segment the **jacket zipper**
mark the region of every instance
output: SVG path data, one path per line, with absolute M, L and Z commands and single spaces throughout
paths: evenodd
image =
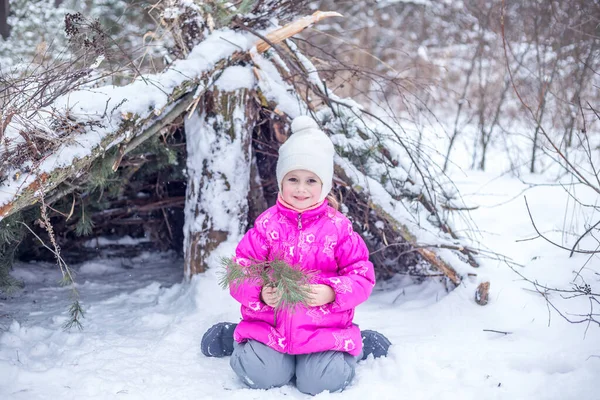
M 302 225 L 301 216 L 301 212 L 300 214 L 299 212 L 297 221 L 298 225 L 296 226 L 298 226 L 298 230 L 302 230 Z

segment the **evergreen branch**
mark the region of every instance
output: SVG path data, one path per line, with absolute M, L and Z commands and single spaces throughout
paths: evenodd
M 238 263 L 232 258 L 222 258 L 221 263 L 223 267 L 223 271 L 219 274 L 221 275 L 218 282 L 223 289 L 240 287 L 239 286 L 244 283 L 254 283 L 258 285 L 264 286 L 265 282 L 264 278 L 260 270 L 265 268 L 265 263 L 257 264 L 253 264 L 248 267 L 244 267 Z
M 219 284 L 223 289 L 239 287 L 242 283 L 250 283 L 261 287 L 268 286 L 276 288 L 281 297 L 275 308 L 276 312 L 284 308 L 293 311 L 297 305 L 301 305 L 308 306 L 308 302 L 311 293 L 309 285 L 315 273 L 304 271 L 298 267 L 291 266 L 284 260 L 278 259 L 263 261 L 253 261 L 249 266 L 243 266 L 237 262 L 234 258 L 222 258 L 221 262 L 223 270 L 220 275 Z
M 69 312 L 70 318 L 68 321 L 63 324 L 63 329 L 66 331 L 70 330 L 73 327 L 77 327 L 80 331 L 83 330 L 83 326 L 80 321 L 81 318 L 84 318 L 84 312 L 78 299 L 78 295 L 75 293 L 76 298 L 69 308 Z
M 93 233 L 94 223 L 89 213 L 85 213 L 85 203 L 86 202 L 82 201 L 81 206 L 81 216 L 77 223 L 75 227 L 75 232 L 77 236 L 88 236 Z
M 270 263 L 272 274 L 271 280 L 281 295 L 280 301 L 277 305 L 276 309 L 285 308 L 294 309 L 296 305 L 301 304 L 308 307 L 308 300 L 311 292 L 309 286 L 313 273 L 308 274 L 300 269 L 289 266 L 284 260 L 275 260 Z

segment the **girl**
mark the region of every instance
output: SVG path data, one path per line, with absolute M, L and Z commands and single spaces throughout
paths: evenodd
M 258 217 L 253 228 L 246 233 L 236 249 L 236 261 L 242 265 L 248 265 L 254 260 L 271 260 L 278 255 L 291 265 L 299 265 L 305 270 L 315 272 L 307 307 L 298 307 L 292 312 L 284 309 L 278 312 L 275 319 L 274 309 L 280 297 L 274 288 L 247 283 L 231 288 L 231 294 L 241 305 L 242 320 L 239 324 L 219 323 L 208 330 L 202 340 L 202 352 L 208 356 L 232 355 L 229 365 L 248 387 L 264 389 L 286 385 L 295 377 L 296 386 L 301 392 L 314 395 L 325 390 L 338 391 L 346 387 L 354 377 L 356 362 L 372 353 L 375 357 L 386 355 L 390 342 L 382 335 L 373 331 L 360 332 L 359 327 L 352 323 L 355 307 L 369 298 L 375 281 L 373 266 L 368 259 L 368 250 L 360 235 L 353 231 L 351 222 L 328 204 L 327 197 L 332 187 L 335 149 L 331 141 L 310 117 L 302 116 L 292 120 L 292 136 L 280 147 L 276 174 L 280 190 L 277 203 Z

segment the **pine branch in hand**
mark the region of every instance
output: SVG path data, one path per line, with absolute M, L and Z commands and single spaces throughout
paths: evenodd
M 245 281 L 247 277 L 247 273 L 241 265 L 237 263 L 231 258 L 222 258 L 221 262 L 223 269 L 220 273 L 218 282 L 220 286 L 224 289 L 230 287 L 234 288 L 237 287 Z
M 310 293 L 309 285 L 312 277 L 312 273 L 308 273 L 298 268 L 291 266 L 283 260 L 279 259 L 270 261 L 254 262 L 247 266 L 243 266 L 236 262 L 231 258 L 223 258 L 221 262 L 224 268 L 219 281 L 220 286 L 225 289 L 229 287 L 234 288 L 238 287 L 241 283 L 251 283 L 261 286 L 270 286 L 276 288 L 281 295 L 279 302 L 275 307 L 276 312 L 283 308 L 293 311 L 296 306 L 300 304 L 307 306 Z
M 286 308 L 293 311 L 296 305 L 301 304 L 307 306 L 310 292 L 309 285 L 312 274 L 308 274 L 300 269 L 289 266 L 285 261 L 279 260 L 275 260 L 270 263 L 271 271 L 271 278 L 274 285 L 281 294 L 281 298 L 275 309 L 278 310 L 282 308 Z

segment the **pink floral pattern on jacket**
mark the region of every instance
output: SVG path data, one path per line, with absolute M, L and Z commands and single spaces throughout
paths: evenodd
M 252 283 L 246 283 L 231 289 L 232 296 L 241 303 L 242 320 L 234 332 L 235 341 L 241 342 L 251 339 L 261 342 L 280 352 L 291 354 L 304 354 L 331 350 L 347 352 L 357 357 L 362 352 L 362 341 L 359 327 L 352 323 L 355 307 L 366 300 L 371 293 L 375 282 L 373 265 L 368 259 L 369 252 L 361 236 L 352 230 L 352 224 L 343 214 L 328 206 L 327 201 L 317 208 L 300 213 L 286 207 L 278 201 L 276 205 L 268 209 L 256 219 L 254 227 L 247 232 L 236 248 L 236 259 L 241 265 L 250 263 L 254 260 L 271 260 L 278 256 L 284 258 L 288 263 L 316 273 L 314 283 L 326 284 L 332 287 L 336 294 L 335 302 L 318 307 L 297 307 L 293 313 L 282 309 L 275 318 L 274 309 L 260 300 L 261 287 Z

